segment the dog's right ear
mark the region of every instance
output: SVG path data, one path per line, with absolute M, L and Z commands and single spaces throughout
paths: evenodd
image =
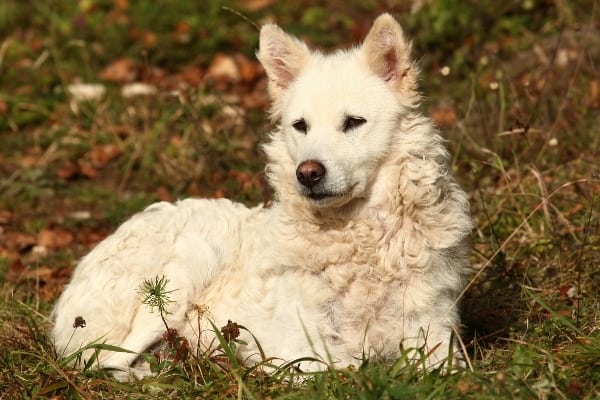
M 305 44 L 296 38 L 287 34 L 276 25 L 272 24 L 268 24 L 263 26 L 260 32 L 259 45 L 259 49 L 257 53 L 257 57 L 265 69 L 269 82 L 268 86 L 270 95 L 273 101 L 275 113 L 278 108 L 278 104 L 283 90 L 287 89 L 297 76 L 306 62 L 310 54 L 309 50 Z

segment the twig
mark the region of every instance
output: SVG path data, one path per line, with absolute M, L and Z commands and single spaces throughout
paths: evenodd
M 253 26 L 258 31 L 260 31 L 260 27 L 259 25 L 237 10 L 234 9 L 227 6 L 222 6 L 222 10 L 223 9 L 232 13 L 239 17 L 246 22 Z

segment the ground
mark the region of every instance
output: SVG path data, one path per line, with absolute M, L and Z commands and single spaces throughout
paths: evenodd
M 600 4 L 596 0 L 438 1 L 327 1 L 277 2 L 270 0 L 206 1 L 202 2 L 101 0 L 27 2 L 6 0 L 0 6 L 0 344 L 5 350 L 0 355 L 0 398 L 247 398 L 600 398 L 600 97 Z M 170 360 L 149 355 L 160 374 L 155 378 L 120 385 L 104 373 L 74 371 L 53 350 L 48 334 L 50 309 L 80 257 L 133 213 L 152 202 L 193 196 L 228 197 L 251 205 L 270 200 L 271 192 L 264 182 L 263 161 L 258 145 L 272 127 L 265 113 L 268 103 L 264 73 L 254 57 L 260 24 L 271 20 L 323 50 L 360 42 L 379 12 L 394 13 L 413 42 L 413 54 L 420 61 L 424 111 L 439 125 L 453 155 L 453 170 L 470 197 L 474 221 L 472 263 L 475 271 L 462 300 L 464 326 L 462 337 L 470 362 L 467 370 L 450 375 L 420 371 L 401 362 L 367 363 L 357 370 L 338 370 L 299 379 L 289 379 L 298 372 L 288 367 L 271 376 L 243 366 L 232 354 L 237 324 L 214 328 L 223 335 L 220 349 L 210 354 L 185 354 L 178 338 L 166 335 L 174 345 Z

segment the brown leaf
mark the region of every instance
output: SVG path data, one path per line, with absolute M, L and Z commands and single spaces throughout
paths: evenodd
M 6 280 L 10 282 L 16 282 L 20 280 L 21 278 L 25 273 L 26 269 L 24 265 L 22 263 L 20 259 L 16 259 L 9 265 L 8 270 L 6 276 Z
M 243 190 L 246 191 L 252 188 L 260 187 L 261 183 L 260 184 L 260 179 L 257 175 L 244 171 L 232 170 L 227 172 L 227 176 L 234 179 L 241 185 Z
M 258 11 L 266 8 L 272 6 L 275 2 L 275 0 L 247 0 L 243 2 L 243 7 L 248 10 L 251 11 Z
M 22 278 L 35 280 L 39 280 L 42 283 L 46 283 L 50 281 L 53 273 L 53 269 L 47 266 L 41 266 L 34 269 L 29 269 L 22 274 Z
M 171 202 L 173 201 L 173 198 L 169 192 L 164 186 L 161 186 L 157 188 L 155 192 L 156 196 L 160 201 L 164 201 Z
M 137 66 L 135 64 L 131 59 L 126 58 L 122 58 L 115 61 L 104 68 L 100 73 L 100 78 L 107 81 L 121 83 L 133 82 L 137 78 L 138 72 Z
M 588 93 L 585 97 L 585 102 L 586 106 L 592 108 L 596 108 L 594 109 L 600 108 L 600 80 L 596 79 L 591 81 L 590 80 Z
M 567 393 L 568 393 L 575 398 L 582 398 L 585 393 L 585 384 L 582 382 L 578 380 L 573 380 L 568 383 L 567 389 Z
M 26 233 L 20 232 L 6 232 L 2 237 L 4 243 L 8 249 L 13 249 L 21 253 L 25 252 L 32 248 L 36 244 L 36 240 L 34 236 Z
M 265 91 L 261 90 L 254 90 L 256 91 L 251 91 L 247 94 L 243 95 L 241 98 L 241 104 L 243 108 L 250 109 L 264 109 L 268 107 L 270 101 L 268 96 Z
M 54 229 L 50 229 L 46 228 L 46 229 L 41 230 L 38 236 L 38 244 L 45 247 L 49 249 L 53 249 L 64 248 L 68 246 L 72 243 L 73 239 L 73 234 L 65 230 L 58 228 Z
M 0 225 L 10 223 L 13 217 L 13 214 L 9 211 L 4 209 L 0 209 Z
M 192 36 L 192 26 L 188 22 L 184 21 L 177 22 L 173 36 L 175 40 L 180 43 L 187 43 L 191 40 Z
M 199 186 L 196 182 L 191 182 L 188 187 L 186 191 L 189 196 L 195 197 L 199 197 L 203 195 L 203 193 Z
M 90 179 L 94 179 L 98 176 L 98 172 L 89 162 L 81 161 L 79 163 L 79 172 L 84 176 Z
M 115 144 L 107 144 L 105 145 L 97 145 L 93 147 L 90 151 L 90 156 L 92 163 L 93 167 L 99 168 L 105 166 L 107 163 L 121 155 L 121 149 Z
M 0 115 L 5 116 L 7 116 L 9 112 L 9 109 L 8 104 L 6 101 L 2 100 L 0 100 Z
M 14 261 L 20 258 L 20 254 L 12 250 L 0 246 L 0 257 L 7 260 Z
M 200 67 L 193 65 L 188 65 L 181 70 L 179 74 L 182 79 L 190 86 L 198 86 L 202 82 L 203 76 L 203 71 Z
M 103 232 L 99 232 L 94 229 L 82 229 L 77 232 L 77 242 L 82 245 L 90 249 L 97 245 L 101 241 L 106 238 L 107 234 Z
M 28 168 L 35 167 L 38 163 L 40 158 L 39 155 L 31 154 L 26 154 L 19 159 L 19 165 L 24 168 Z
M 206 73 L 206 77 L 211 79 L 218 83 L 221 82 L 236 82 L 240 80 L 240 73 L 239 69 L 234 60 L 231 56 L 226 55 L 222 53 L 218 53 L 213 60 L 208 69 Z
M 128 0 L 114 0 L 115 8 L 120 9 L 118 10 L 124 11 L 128 9 L 129 7 L 129 5 Z
M 451 107 L 447 106 L 441 106 L 431 112 L 431 117 L 439 127 L 449 127 L 453 126 L 456 121 L 456 113 Z
M 237 54 L 233 57 L 238 67 L 241 80 L 244 82 L 250 83 L 253 82 L 263 74 L 263 69 L 260 63 L 249 60 L 248 58 L 241 54 Z
M 158 41 L 157 35 L 153 32 L 149 31 L 144 31 L 141 36 L 141 41 L 144 46 L 149 47 L 155 47 Z
M 61 179 L 68 180 L 74 177 L 78 174 L 79 170 L 78 166 L 72 162 L 70 161 L 66 161 L 62 163 L 62 164 L 56 171 L 57 174 Z
M 190 32 L 192 28 L 190 24 L 186 21 L 180 21 L 176 24 L 175 31 L 176 33 L 181 34 L 189 33 Z

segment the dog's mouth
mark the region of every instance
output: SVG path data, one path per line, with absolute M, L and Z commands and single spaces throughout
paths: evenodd
M 322 200 L 329 197 L 336 197 L 340 196 L 338 194 L 324 193 L 318 193 L 310 192 L 307 196 L 311 199 L 317 201 Z
M 331 206 L 341 205 L 346 203 L 352 199 L 352 195 L 354 188 L 357 184 L 353 184 L 348 190 L 341 192 L 337 192 L 317 191 L 311 190 L 308 192 L 304 193 L 304 195 L 314 201 L 317 205 L 326 207 Z

